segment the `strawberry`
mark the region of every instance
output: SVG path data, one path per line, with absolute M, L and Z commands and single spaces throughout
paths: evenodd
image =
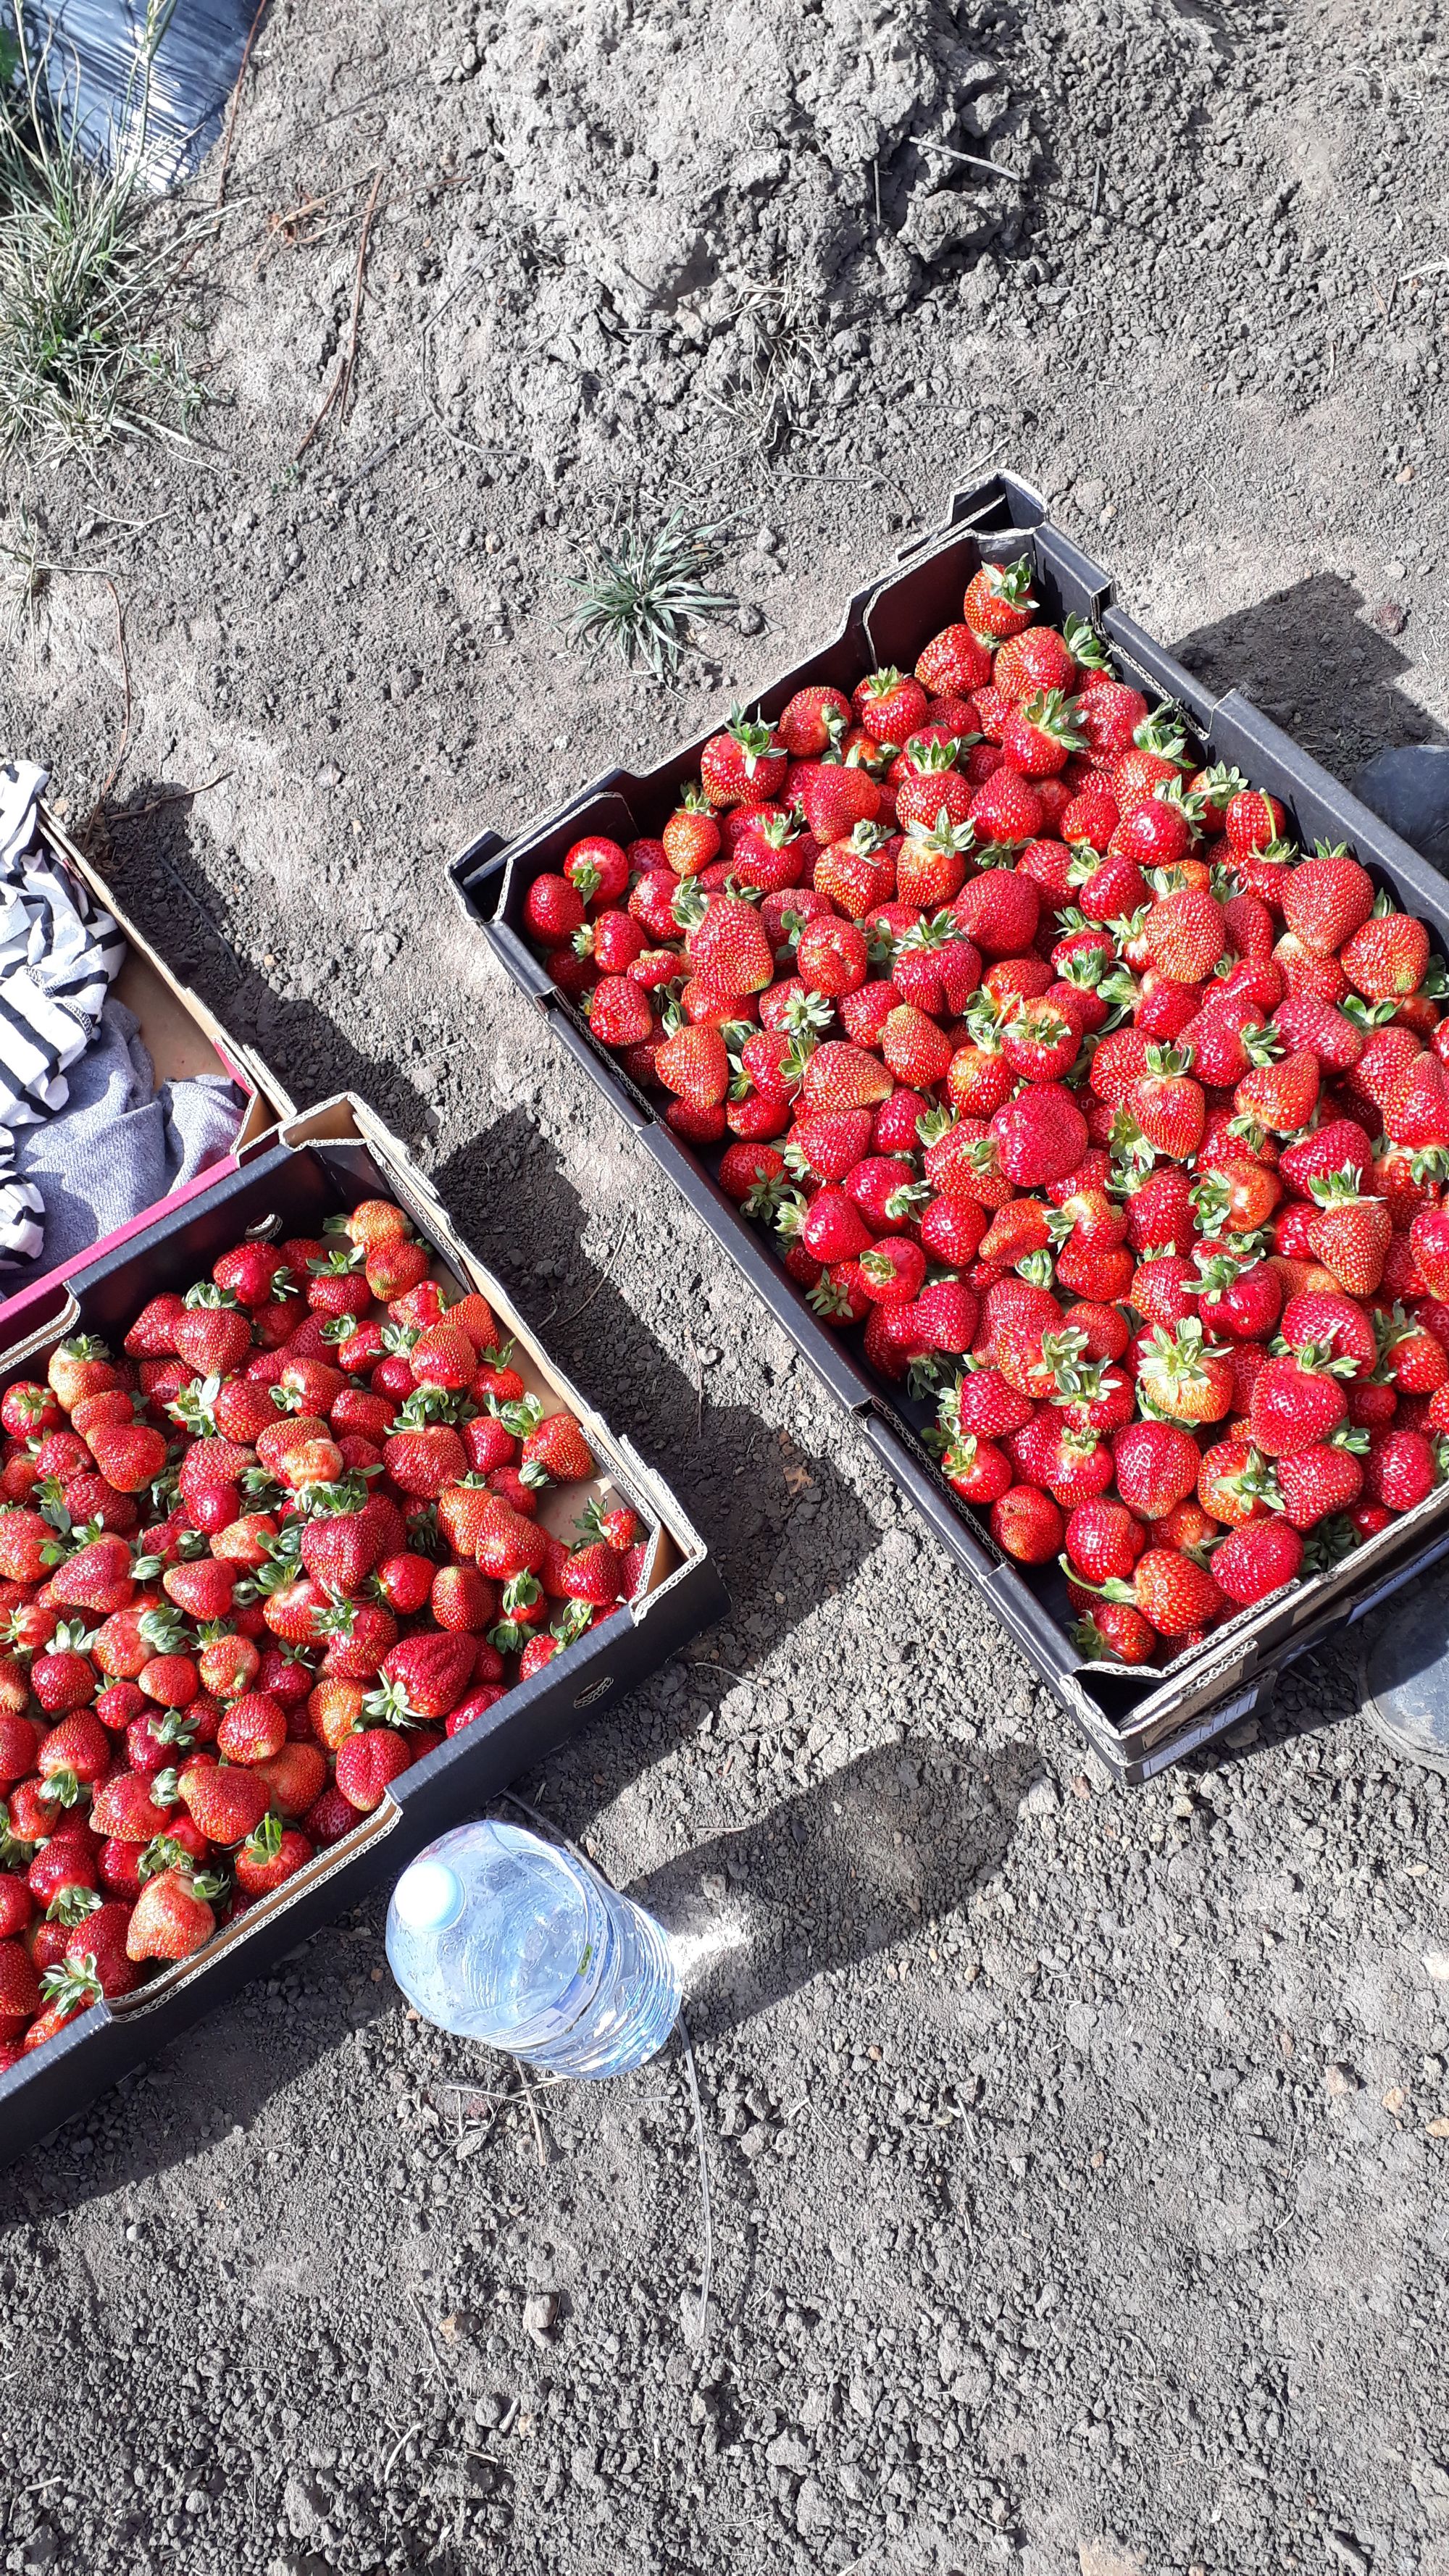
M 88 1433 L 90 1449 L 98 1467 L 110 1485 L 123 1493 L 138 1493 L 159 1475 L 166 1464 L 167 1444 L 160 1432 L 143 1423 L 98 1424 Z
M 394 1431 L 383 1443 L 383 1458 L 389 1478 L 405 1494 L 434 1499 L 468 1471 L 467 1453 L 457 1432 L 448 1425 L 409 1418 L 410 1407 L 403 1408 Z
M 1435 1298 L 1449 1299 L 1449 1208 L 1427 1208 L 1416 1214 L 1411 1225 L 1409 1239 L 1418 1270 Z
M 208 1623 L 224 1619 L 231 1609 L 236 1580 L 226 1560 L 214 1556 L 198 1560 L 188 1560 L 167 1568 L 162 1577 L 162 1586 L 169 1600 L 194 1619 Z
M 1044 816 L 1042 800 L 1031 780 L 1016 769 L 1003 766 L 995 770 L 973 795 L 968 820 L 979 848 L 1016 849 L 1039 838 Z
M 1118 1490 L 1127 1505 L 1150 1519 L 1158 1519 L 1195 1491 L 1201 1462 L 1198 1448 L 1188 1432 L 1177 1423 L 1148 1421 L 1129 1425 L 1114 1438 L 1114 1455 Z
M 17 1506 L 0 1511 L 0 1579 L 30 1585 L 39 1584 L 50 1572 L 47 1551 L 55 1544 L 55 1528 L 37 1511 Z
M 1290 871 L 1282 889 L 1282 908 L 1288 928 L 1314 955 L 1327 956 L 1339 951 L 1368 920 L 1374 909 L 1374 886 L 1366 870 L 1347 853 L 1334 853 L 1309 858 Z
M 414 1752 L 399 1727 L 388 1724 L 357 1730 L 344 1741 L 336 1757 L 335 1789 L 356 1813 L 371 1813 L 380 1805 L 391 1782 L 410 1766 Z M 305 1826 L 313 1833 L 317 1808 L 308 1809 Z M 316 1833 L 316 1840 L 336 1839 L 336 1834 Z
M 230 1704 L 222 1718 L 216 1740 L 217 1750 L 226 1761 L 247 1765 L 265 1761 L 278 1752 L 287 1738 L 287 1716 L 282 1704 L 266 1692 L 243 1692 Z
M 316 1616 L 317 1633 L 327 1640 L 323 1664 L 324 1672 L 344 1679 L 362 1681 L 371 1679 L 397 1638 L 397 1622 L 391 1607 L 375 1601 L 342 1600 L 333 1601 Z
M 174 1866 L 149 1879 L 140 1892 L 128 1926 L 126 1941 L 127 1957 L 136 1964 L 150 1959 L 175 1960 L 192 1955 L 212 1937 L 217 1923 L 209 1897 L 221 1893 L 221 1880 Z
M 313 1742 L 289 1739 L 276 1754 L 255 1765 L 250 1775 L 262 1785 L 268 1804 L 285 1818 L 296 1819 L 303 1815 L 323 1792 L 327 1779 L 327 1760 L 320 1747 Z
M 1259 1372 L 1251 1392 L 1250 1419 L 1253 1442 L 1270 1457 L 1280 1460 L 1326 1441 L 1345 1418 L 1346 1402 L 1339 1374 L 1347 1364 L 1326 1359 L 1318 1345 L 1310 1344 L 1268 1361 Z
M 1342 945 L 1339 954 L 1342 967 L 1355 991 L 1371 1002 L 1401 998 L 1419 992 L 1431 956 L 1429 933 L 1423 923 L 1386 905 L 1380 910 L 1380 898 L 1368 920 Z
M 1213 1576 L 1191 1558 L 1174 1548 L 1149 1547 L 1137 1564 L 1133 1580 L 1134 1604 L 1159 1636 L 1173 1639 L 1210 1624 L 1224 1608 L 1224 1595 Z
M 23 1942 L 17 1939 L 0 1939 L 0 2039 L 18 2039 L 40 2007 L 39 1984 L 31 1957 Z
M 1285 1135 L 1306 1126 L 1316 1106 L 1320 1087 L 1319 1059 L 1305 1047 L 1277 1060 L 1256 1063 L 1234 1089 L 1234 1108 L 1237 1118 L 1245 1122 L 1245 1133 L 1260 1129 Z
M 1189 1077 L 1190 1051 L 1149 1044 L 1145 1050 L 1144 1070 L 1131 1089 L 1126 1104 L 1151 1147 L 1183 1163 L 1191 1159 L 1202 1139 L 1206 1113 L 1206 1100 L 1201 1085 Z
M 705 743 L 700 760 L 701 785 L 710 805 L 718 810 L 736 806 L 751 798 L 764 802 L 774 797 L 784 782 L 790 755 L 769 724 L 747 717 L 742 707 L 732 709 L 728 726 Z
M 1308 1186 L 1319 1211 L 1306 1229 L 1313 1252 L 1350 1296 L 1370 1297 L 1381 1280 L 1393 1226 L 1388 1208 L 1381 1198 L 1360 1193 L 1360 1176 L 1350 1167 L 1312 1178 Z
M 965 623 L 954 623 L 941 630 L 923 649 L 915 665 L 915 676 L 928 691 L 969 699 L 977 689 L 991 684 L 993 665 L 990 649 Z
M 170 1807 L 176 1803 L 175 1774 L 163 1772 L 151 1778 L 131 1772 L 113 1773 L 97 1787 L 91 1803 L 90 1820 L 95 1833 L 126 1843 L 145 1844 L 167 1830 Z
M 1143 932 L 1149 953 L 1157 969 L 1178 984 L 1199 984 L 1209 977 L 1227 949 L 1226 928 L 1222 908 L 1209 892 L 1179 887 L 1161 897 L 1149 907 Z
M 1392 1513 L 1403 1513 L 1425 1499 L 1441 1483 L 1441 1470 L 1434 1443 L 1418 1431 L 1394 1428 L 1371 1437 L 1364 1467 L 1364 1488 L 1371 1502 L 1386 1506 Z
M 1031 623 L 1038 604 L 1031 591 L 1031 563 L 1024 556 L 1009 565 L 983 564 L 967 584 L 963 604 L 963 618 L 972 635 L 984 641 L 998 642 L 1014 636 Z
M 889 1012 L 880 1033 L 879 1044 L 882 1057 L 895 1079 L 910 1090 L 925 1090 L 944 1078 L 953 1054 L 951 1039 L 924 1013 L 903 1002 Z
M 1277 1460 L 1276 1478 L 1286 1519 L 1292 1529 L 1302 1532 L 1312 1529 L 1319 1521 L 1352 1505 L 1358 1498 L 1363 1484 L 1363 1471 L 1356 1456 L 1349 1449 L 1328 1443 L 1313 1443 Z
M 1189 1316 L 1173 1331 L 1154 1325 L 1138 1355 L 1137 1381 L 1143 1409 L 1173 1421 L 1194 1425 L 1222 1420 L 1231 1410 L 1235 1386 L 1225 1347 L 1208 1342 L 1200 1319 Z
M 525 1468 L 541 1468 L 549 1479 L 558 1483 L 583 1480 L 596 1472 L 595 1462 L 576 1420 L 566 1411 L 560 1410 L 546 1416 L 525 1432 L 522 1441 L 522 1457 Z
M 1030 1565 L 1045 1565 L 1060 1553 L 1066 1525 L 1061 1509 L 1049 1495 L 1031 1485 L 1016 1485 L 992 1504 L 989 1519 L 991 1534 L 1004 1553 L 1018 1562 Z
M 658 1081 L 692 1107 L 706 1110 L 723 1102 L 729 1089 L 732 1071 L 723 1037 L 716 1026 L 684 1026 L 660 1045 L 654 1062 Z
M 184 1310 L 173 1326 L 173 1339 L 178 1356 L 204 1377 L 224 1378 L 240 1367 L 252 1350 L 252 1328 L 249 1315 L 212 1282 L 201 1283 L 187 1292 Z
M 496 1589 L 475 1567 L 467 1563 L 441 1566 L 433 1577 L 429 1605 L 434 1622 L 443 1629 L 480 1635 L 497 1615 L 498 1603 Z
M 1060 773 L 1072 753 L 1086 748 L 1087 737 L 1076 721 L 1076 708 L 1067 704 L 1060 686 L 1034 691 L 1009 712 L 1002 729 L 1001 746 L 1006 763 L 1020 775 L 1038 781 Z
M 179 1795 L 191 1818 L 211 1843 L 225 1847 L 233 1846 L 254 1831 L 269 1803 L 267 1787 L 252 1768 L 217 1764 L 196 1758 L 185 1766 L 180 1776 Z
M 1237 1606 L 1250 1606 L 1297 1578 L 1303 1563 L 1303 1543 L 1296 1529 L 1271 1516 L 1236 1528 L 1212 1553 L 1212 1577 L 1224 1594 Z
M 106 1344 L 97 1337 L 81 1334 L 62 1341 L 52 1353 L 47 1366 L 47 1383 L 63 1411 L 69 1412 L 83 1396 L 115 1388 L 120 1382 L 119 1373 L 111 1361 Z
M 586 907 L 576 888 L 563 876 L 544 872 L 532 881 L 525 897 L 524 916 L 529 931 L 538 944 L 546 949 L 562 947 L 571 941 L 584 924 Z
M 1088 1145 L 1087 1125 L 1071 1093 L 1057 1083 L 1033 1086 L 992 1115 L 988 1128 L 1006 1178 L 1020 1188 L 1030 1188 L 1062 1178 L 1078 1166 Z
M 926 690 L 918 679 L 905 677 L 896 669 L 887 667 L 870 674 L 855 686 L 851 702 L 856 718 L 873 742 L 898 746 L 906 742 L 926 716 L 928 701 Z

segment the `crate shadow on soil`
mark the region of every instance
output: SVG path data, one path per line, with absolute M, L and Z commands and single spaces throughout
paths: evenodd
M 217 891 L 205 861 L 211 840 L 189 797 L 164 780 L 142 779 L 109 810 L 94 849 L 95 863 L 127 912 L 182 980 L 190 983 L 233 1036 L 254 1048 L 300 1106 L 345 1090 L 356 1091 L 405 1139 L 413 1143 L 429 1131 L 431 1104 L 393 1060 L 364 1055 L 315 1001 L 280 995 L 229 936 L 227 898 Z
M 1191 631 L 1172 647 L 1186 667 L 1220 694 L 1236 687 L 1336 776 L 1344 777 L 1386 745 L 1443 744 L 1449 737 L 1398 685 L 1414 667 L 1414 657 L 1373 621 L 1369 604 L 1349 579 L 1325 571 Z

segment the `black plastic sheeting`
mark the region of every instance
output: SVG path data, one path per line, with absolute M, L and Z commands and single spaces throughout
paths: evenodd
M 177 0 L 154 43 L 149 80 L 145 77 L 148 12 L 126 0 L 45 0 L 27 19 L 33 61 L 44 51 L 45 81 L 59 109 L 93 158 L 134 166 L 140 183 L 159 194 L 189 176 L 218 138 L 257 12 L 257 0 Z

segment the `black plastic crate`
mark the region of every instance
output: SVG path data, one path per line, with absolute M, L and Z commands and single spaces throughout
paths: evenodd
M 996 1548 L 985 1522 L 953 1493 L 920 1440 L 932 1408 L 882 1384 L 857 1356 L 860 1332 L 839 1336 L 822 1325 L 761 1234 L 716 1185 L 719 1152 L 684 1146 L 552 982 L 520 928 L 527 888 L 538 874 L 557 869 L 572 841 L 595 830 L 624 841 L 659 830 L 697 764 L 704 736 L 643 775 L 615 769 L 508 841 L 485 831 L 451 865 L 453 886 L 503 968 L 730 1254 L 832 1393 L 855 1415 L 888 1469 L 1119 1778 L 1139 1783 L 1264 1707 L 1285 1665 L 1416 1577 L 1449 1548 L 1449 1492 L 1431 1497 L 1338 1567 L 1239 1617 L 1165 1673 L 1083 1663 L 1072 1643 L 1064 1579 L 1056 1569 L 1021 1570 Z M 798 688 L 815 681 L 845 687 L 881 664 L 911 668 L 927 638 L 959 615 L 963 589 L 978 565 L 1030 556 L 1045 614 L 1091 618 L 1108 642 L 1123 676 L 1182 707 L 1207 757 L 1234 765 L 1285 804 L 1300 842 L 1342 839 L 1449 950 L 1449 886 L 1420 856 L 1308 757 L 1236 689 L 1217 699 L 1116 603 L 1111 577 L 1048 519 L 1042 499 L 1004 471 L 954 498 L 946 527 L 906 548 L 898 567 L 853 596 L 837 638 L 759 694 L 762 712 L 774 717 Z
M 95 1330 L 115 1346 L 151 1295 L 186 1286 L 243 1232 L 313 1233 L 328 1215 L 374 1194 L 396 1198 L 456 1281 L 480 1289 L 517 1345 L 516 1361 L 529 1385 L 562 1401 L 579 1419 L 607 1486 L 630 1503 L 654 1532 L 643 1590 L 396 1781 L 376 1811 L 191 1959 L 164 1971 L 130 1996 L 94 2006 L 0 2078 L 0 2163 L 18 2155 L 209 2010 L 400 1868 L 430 1839 L 470 1816 L 682 1648 L 729 1607 L 722 1580 L 668 1487 L 577 1392 L 519 1318 L 505 1289 L 465 1250 L 436 1197 L 400 1146 L 357 1100 L 345 1096 L 257 1140 L 236 1171 L 70 1278 L 65 1311 L 0 1356 L 0 1387 L 41 1370 L 53 1345 L 75 1329 Z M 590 1486 L 565 1488 L 570 1518 Z

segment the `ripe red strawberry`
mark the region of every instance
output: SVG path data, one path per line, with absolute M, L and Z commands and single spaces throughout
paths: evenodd
M 1038 838 L 1043 828 L 1043 804 L 1034 784 L 1018 770 L 1004 765 L 993 772 L 974 794 L 968 819 L 979 847 L 1017 848 Z
M 216 1738 L 217 1751 L 226 1761 L 249 1765 L 267 1760 L 280 1750 L 288 1735 L 287 1713 L 281 1702 L 264 1691 L 248 1691 L 237 1696 L 223 1714 Z
M 604 977 L 585 998 L 584 1006 L 592 1033 L 604 1044 L 619 1050 L 647 1041 L 658 1027 L 646 994 L 640 983 L 623 974 Z
M 692 1107 L 704 1110 L 724 1102 L 733 1074 L 725 1044 L 717 1026 L 684 1026 L 660 1045 L 654 1062 L 658 1081 Z
M 52 1353 L 47 1366 L 47 1382 L 62 1409 L 68 1413 L 83 1396 L 111 1389 L 120 1383 L 119 1373 L 110 1359 L 107 1345 L 96 1336 L 80 1334 L 62 1341 Z
M 236 1579 L 228 1561 L 214 1557 L 188 1560 L 167 1568 L 162 1577 L 162 1587 L 170 1601 L 192 1618 L 208 1624 L 225 1618 L 231 1609 Z
M 1253 1442 L 1268 1455 L 1279 1460 L 1326 1441 L 1346 1416 L 1346 1400 L 1341 1379 L 1317 1361 L 1317 1345 L 1308 1345 L 1301 1351 L 1270 1359 L 1259 1372 L 1252 1390 L 1250 1417 Z
M 356 1813 L 372 1813 L 381 1803 L 391 1782 L 410 1766 L 414 1758 L 413 1748 L 400 1728 L 391 1724 L 355 1730 L 342 1744 L 336 1758 L 335 1788 Z M 305 1822 L 311 1832 L 318 1809 L 309 1809 Z M 329 1814 L 324 1820 L 329 1826 L 334 1821 Z M 331 1833 L 317 1839 L 336 1839 Z
M 388 1476 L 403 1493 L 431 1501 L 468 1471 L 467 1454 L 458 1433 L 445 1423 L 407 1422 L 404 1414 L 393 1434 L 383 1443 L 383 1456 Z
M 1371 1002 L 1400 998 L 1419 992 L 1431 955 L 1429 933 L 1423 922 L 1389 908 L 1380 912 L 1377 907 L 1367 921 L 1342 945 L 1339 959 L 1354 989 Z
M 50 1571 L 45 1552 L 55 1541 L 56 1531 L 37 1511 L 21 1506 L 0 1510 L 0 1579 L 30 1585 L 44 1581 Z
M 226 1848 L 236 1844 L 255 1830 L 269 1803 L 267 1787 L 251 1767 L 225 1765 L 195 1758 L 182 1769 L 179 1782 L 179 1797 L 194 1822 L 212 1843 Z
M 540 1467 L 551 1481 L 560 1483 L 585 1479 L 596 1473 L 594 1460 L 575 1417 L 562 1409 L 544 1417 L 525 1433 L 522 1442 L 522 1457 L 525 1467 Z
M 525 896 L 524 914 L 526 925 L 533 939 L 543 948 L 562 947 L 571 941 L 584 924 L 585 908 L 582 897 L 566 877 L 544 872 L 534 879 Z
M 1320 1072 L 1317 1057 L 1305 1047 L 1276 1061 L 1256 1063 L 1234 1089 L 1235 1116 L 1271 1133 L 1288 1134 L 1306 1126 L 1317 1104 L 1320 1086 Z
M 1384 1100 L 1384 1124 L 1390 1140 L 1420 1156 L 1436 1156 L 1436 1161 L 1415 1168 L 1438 1179 L 1449 1166 L 1449 1072 L 1437 1054 L 1424 1051 L 1411 1061 Z M 1367 1045 L 1356 1069 L 1357 1087 L 1362 1084 L 1363 1070 L 1376 1043 L 1397 1032 L 1385 1030 Z
M 31 1957 L 24 1943 L 18 1939 L 0 1940 L 0 2040 L 18 2040 L 40 2007 L 39 1983 Z
M 234 1303 L 224 1303 L 226 1293 L 207 1281 L 189 1291 L 183 1313 L 174 1321 L 173 1338 L 177 1355 L 204 1377 L 226 1377 L 241 1367 L 253 1348 L 250 1316 Z
M 1160 1637 L 1177 1638 L 1210 1624 L 1224 1608 L 1224 1595 L 1211 1573 L 1175 1548 L 1149 1547 L 1137 1564 L 1133 1581 L 1135 1605 Z
M 1073 1568 L 1089 1582 L 1097 1585 L 1110 1579 L 1128 1580 L 1146 1544 L 1146 1534 L 1141 1524 L 1123 1504 L 1096 1498 L 1075 1507 L 1067 1521 L 1065 1547 Z
M 1064 1515 L 1055 1500 L 1035 1486 L 1016 1485 L 991 1506 L 989 1521 L 992 1536 L 1004 1553 L 1018 1562 L 1030 1565 L 1049 1564 L 1060 1552 L 1065 1530 Z
M 322 1793 L 327 1781 L 327 1759 L 320 1746 L 310 1741 L 289 1739 L 276 1754 L 255 1766 L 251 1775 L 262 1784 L 269 1805 L 289 1821 L 301 1817 Z
M 1031 588 L 1032 573 L 1029 558 L 1023 557 L 1009 565 L 983 564 L 968 583 L 963 600 L 963 619 L 974 636 L 996 642 L 1014 636 L 1031 623 L 1038 605 Z
M 128 1925 L 126 1940 L 127 1957 L 136 1964 L 151 1959 L 175 1960 L 189 1956 L 201 1948 L 216 1930 L 216 1920 L 209 1897 L 220 1892 L 222 1881 L 175 1866 L 149 1879 L 142 1887 Z
M 1306 1229 L 1313 1252 L 1349 1295 L 1360 1298 L 1370 1297 L 1382 1278 L 1392 1230 L 1389 1208 L 1380 1197 L 1360 1194 L 1360 1179 L 1350 1166 L 1315 1178 L 1308 1184 L 1318 1210 Z
M 90 1450 L 101 1473 L 115 1489 L 126 1494 L 139 1492 L 159 1475 L 167 1462 L 167 1443 L 160 1432 L 144 1423 L 96 1424 L 88 1434 Z
M 163 1773 L 151 1778 L 131 1772 L 114 1773 L 98 1786 L 91 1802 L 90 1821 L 95 1833 L 126 1843 L 145 1844 L 168 1829 L 169 1810 L 176 1802 L 174 1776 Z
M 1422 1433 L 1407 1429 L 1393 1428 L 1371 1437 L 1364 1465 L 1364 1488 L 1371 1502 L 1385 1506 L 1393 1513 L 1403 1513 L 1425 1499 L 1442 1480 L 1434 1443 Z
M 313 1846 L 304 1833 L 294 1827 L 284 1827 L 278 1817 L 268 1815 L 238 1851 L 234 1864 L 236 1884 L 243 1894 L 252 1899 L 268 1893 L 287 1882 L 313 1855 Z
M 790 757 L 769 724 L 747 717 L 742 707 L 733 709 L 728 726 L 705 743 L 700 760 L 701 784 L 711 806 L 721 810 L 751 799 L 763 802 L 772 799 L 784 782 Z
M 1223 910 L 1210 892 L 1181 886 L 1160 897 L 1148 910 L 1143 934 L 1154 965 L 1172 980 L 1185 985 L 1202 983 L 1210 975 L 1226 951 L 1227 939 Z
M 1277 1460 L 1276 1477 L 1286 1519 L 1293 1530 L 1305 1532 L 1330 1515 L 1346 1509 L 1359 1499 L 1364 1474 L 1357 1455 L 1335 1444 L 1314 1444 Z
M 349 1680 L 370 1681 L 397 1638 L 397 1623 L 391 1606 L 374 1601 L 339 1600 L 318 1614 L 317 1629 L 327 1640 L 322 1670 L 329 1675 Z
M 841 744 L 849 726 L 852 712 L 849 699 L 836 688 L 814 684 L 797 691 L 787 704 L 776 724 L 777 735 L 795 761 L 814 760 Z
M 1032 1087 L 994 1113 L 988 1127 L 1005 1177 L 1019 1188 L 1033 1188 L 1062 1178 L 1077 1167 L 1088 1147 L 1087 1124 L 1071 1093 L 1057 1083 Z
M 1303 1543 L 1296 1530 L 1272 1516 L 1241 1526 L 1212 1551 L 1212 1577 L 1231 1602 L 1239 1606 L 1250 1606 L 1294 1580 L 1302 1569 Z
M 926 690 L 918 679 L 905 677 L 895 668 L 883 668 L 867 676 L 854 688 L 851 702 L 856 718 L 875 743 L 903 745 L 925 719 L 928 702 Z
M 1195 1492 L 1201 1461 L 1196 1443 L 1185 1429 L 1176 1423 L 1148 1421 L 1128 1425 L 1113 1439 L 1117 1489 L 1126 1503 L 1149 1519 L 1158 1519 Z
M 1366 870 L 1346 852 L 1312 857 L 1291 870 L 1282 888 L 1282 908 L 1288 928 L 1313 954 L 1323 956 L 1337 953 L 1371 916 L 1375 899 L 1373 883 Z

